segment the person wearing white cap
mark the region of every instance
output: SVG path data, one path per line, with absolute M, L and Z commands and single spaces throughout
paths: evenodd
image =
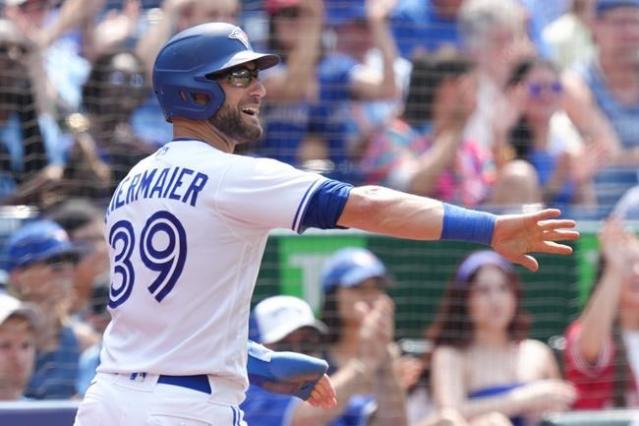
M 244 412 L 247 423 L 265 426 L 329 425 L 333 426 L 350 425 L 357 419 L 367 419 L 369 416 L 360 416 L 360 412 L 365 408 L 371 413 L 375 406 L 362 397 L 352 401 L 353 396 L 364 392 L 371 381 L 373 370 L 364 361 L 354 358 L 330 375 L 337 395 L 337 405 L 331 409 L 320 409 L 304 403 L 299 399 L 292 396 L 272 393 L 254 385 L 250 386 L 245 400 L 241 407 Z M 316 356 L 323 354 L 322 342 L 328 331 L 326 324 L 316 319 L 309 305 L 304 300 L 291 296 L 280 295 L 264 299 L 254 307 L 251 318 L 251 338 L 274 350 L 281 351 L 294 351 Z M 375 344 L 376 335 L 372 332 L 361 336 L 360 343 L 363 352 Z
M 36 352 L 35 342 L 37 323 L 36 311 L 30 306 L 7 294 L 0 294 L 0 401 L 15 401 L 23 398 L 24 391 L 33 371 Z

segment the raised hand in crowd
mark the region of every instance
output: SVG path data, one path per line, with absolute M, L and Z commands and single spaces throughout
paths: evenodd
M 139 0 L 125 0 L 123 6 L 122 10 L 111 9 L 95 28 L 93 36 L 94 42 L 94 54 L 96 57 L 123 45 L 127 38 L 131 37 L 135 34 L 140 16 L 141 10 L 141 5 Z

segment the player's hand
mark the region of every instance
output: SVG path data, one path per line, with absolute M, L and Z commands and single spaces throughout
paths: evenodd
M 316 407 L 328 409 L 333 408 L 337 405 L 336 394 L 335 390 L 328 376 L 325 373 L 322 378 L 317 383 L 313 389 L 310 396 L 306 401 L 313 406 Z
M 562 213 L 556 209 L 545 209 L 534 213 L 498 216 L 495 226 L 493 237 L 491 244 L 494 250 L 512 262 L 519 264 L 532 271 L 536 271 L 539 266 L 537 260 L 528 253 L 542 253 L 568 255 L 572 253 L 572 247 L 556 242 L 559 241 L 576 240 L 580 233 L 573 229 L 576 225 L 573 220 L 563 219 L 556 219 Z

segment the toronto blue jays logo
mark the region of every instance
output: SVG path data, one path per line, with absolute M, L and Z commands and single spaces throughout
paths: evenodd
M 241 29 L 237 26 L 229 35 L 228 37 L 232 39 L 236 39 L 240 41 L 247 49 L 250 49 L 250 46 L 247 34 Z

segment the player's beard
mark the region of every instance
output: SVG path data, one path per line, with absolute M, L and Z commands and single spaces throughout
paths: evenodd
M 261 138 L 263 130 L 260 124 L 252 125 L 242 120 L 242 112 L 225 104 L 207 121 L 221 132 L 238 143 L 251 143 L 255 142 Z

